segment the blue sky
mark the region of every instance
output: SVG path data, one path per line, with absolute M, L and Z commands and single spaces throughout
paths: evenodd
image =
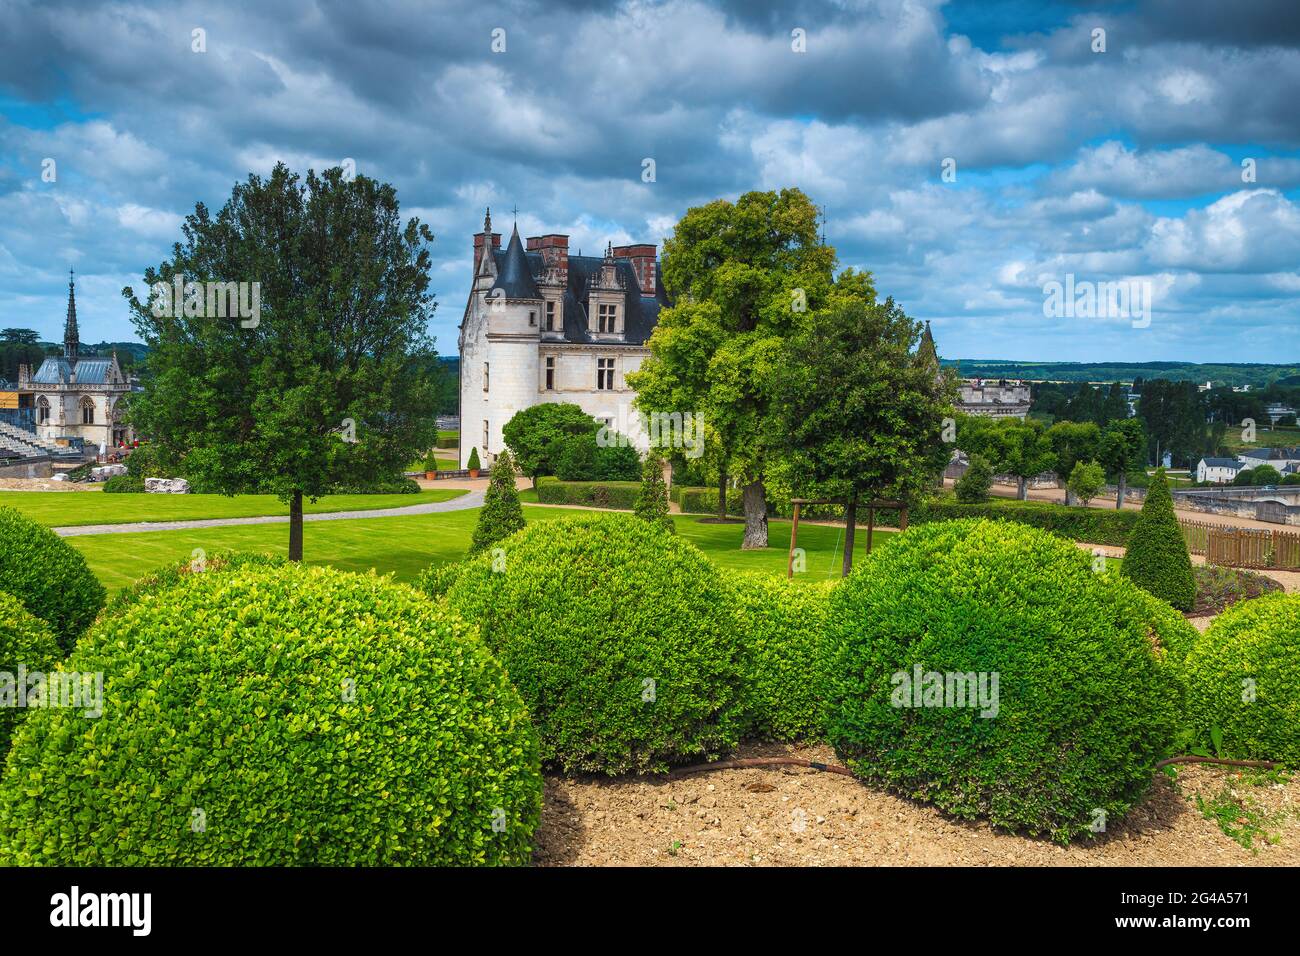
M 76 268 L 83 339 L 134 339 L 121 292 L 164 256 L 196 202 L 219 208 L 235 182 L 280 160 L 302 171 L 354 159 L 360 172 L 396 184 L 404 209 L 434 229 L 432 285 L 439 302 L 430 330 L 450 355 L 468 289 L 471 242 L 487 204 L 507 232 L 515 205 L 522 234 L 569 233 L 573 250 L 598 251 L 608 242 L 661 242 L 687 207 L 751 190 L 799 186 L 827 210 L 827 234 L 843 265 L 864 268 L 916 318 L 930 320 L 944 357 L 1064 360 L 1300 361 L 1300 10 L 1292 0 L 1075 2 L 892 0 L 710 3 L 697 0 L 454 2 L 351 0 L 86 4 L 60 0 L 0 0 L 0 325 L 36 328 L 47 340 L 60 338 L 69 266 Z M 1076 282 L 1143 281 L 1152 291 L 1152 319 L 1045 317 L 1043 285 L 1073 274 Z M 643 159 L 655 159 L 656 181 L 642 182 Z M 1242 181 L 1242 160 L 1255 160 L 1255 181 Z M 205 30 L 206 51 L 194 52 L 193 30 Z M 495 29 L 505 30 L 505 51 L 491 49 Z M 940 176 L 946 159 L 956 162 L 953 182 Z M 1094 30 L 1105 30 L 1105 51 L 1094 50 Z M 793 31 L 804 30 L 805 52 L 794 50 Z M 48 158 L 58 178 L 41 177 Z

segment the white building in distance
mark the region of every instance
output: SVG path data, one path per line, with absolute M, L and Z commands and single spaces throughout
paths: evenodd
M 638 369 L 649 353 L 645 345 L 656 324 L 660 308 L 667 306 L 655 244 L 608 247 L 604 256 L 569 255 L 567 235 L 551 234 L 521 240 L 516 226 L 504 251 L 500 234 L 492 233 L 489 209 L 482 232 L 474 237 L 474 279 L 460 327 L 460 468 L 466 468 L 471 449 L 477 448 L 484 468 L 504 446 L 502 427 L 521 409 L 545 402 L 572 403 L 631 439 L 639 450 L 646 451 L 650 442 L 632 409 L 634 394 L 625 377 Z

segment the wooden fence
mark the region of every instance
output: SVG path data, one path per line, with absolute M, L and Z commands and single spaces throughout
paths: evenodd
M 1190 554 L 1204 554 L 1208 564 L 1246 568 L 1300 570 L 1300 533 L 1260 529 L 1236 528 L 1194 521 L 1180 521 Z

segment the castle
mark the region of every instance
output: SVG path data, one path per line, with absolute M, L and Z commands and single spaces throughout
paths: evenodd
M 649 353 L 646 344 L 662 308 L 670 304 L 665 293 L 655 244 L 608 246 L 603 256 L 570 255 L 567 235 L 549 234 L 522 240 L 515 225 L 505 249 L 501 250 L 501 235 L 492 231 L 490 209 L 473 244 L 474 279 L 460 326 L 460 468 L 467 467 L 470 451 L 476 447 L 485 468 L 504 446 L 502 427 L 521 409 L 545 402 L 575 403 L 593 417 L 627 436 L 639 450 L 646 451 L 650 442 L 632 409 L 634 394 L 625 377 L 638 369 Z

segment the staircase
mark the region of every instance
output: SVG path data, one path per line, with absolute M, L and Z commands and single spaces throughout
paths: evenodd
M 66 458 L 70 457 L 81 458 L 74 449 L 59 446 L 55 442 L 40 438 L 34 433 L 9 423 L 0 421 L 0 457 L 20 459 L 45 458 L 51 457 Z

